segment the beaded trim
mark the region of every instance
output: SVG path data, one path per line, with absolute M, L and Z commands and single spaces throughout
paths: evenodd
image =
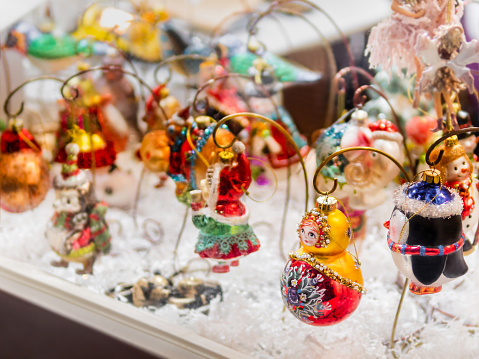
M 405 255 L 433 256 L 442 256 L 450 254 L 455 252 L 462 248 L 464 244 L 465 240 L 465 236 L 463 232 L 459 241 L 447 246 L 429 247 L 418 245 L 413 245 L 401 244 L 397 243 L 390 239 L 389 230 L 387 236 L 388 246 L 391 251 Z
M 302 224 L 304 220 L 309 219 L 315 222 L 319 226 L 320 234 L 318 240 L 314 246 L 317 248 L 326 248 L 330 242 L 330 227 L 325 216 L 319 209 L 315 208 L 305 213 L 301 221 L 297 226 L 297 230 L 298 236 L 301 240 L 301 232 Z
M 310 254 L 306 254 L 298 255 L 294 252 L 291 252 L 289 255 L 291 259 L 295 260 L 299 260 L 303 261 L 307 263 L 312 267 L 317 270 L 322 274 L 335 281 L 343 285 L 360 293 L 366 293 L 366 288 L 361 284 L 360 284 L 342 276 L 328 267 L 324 264 L 317 260 L 314 256 Z

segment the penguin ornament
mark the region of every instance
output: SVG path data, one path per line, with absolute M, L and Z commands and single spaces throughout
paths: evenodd
M 407 183 L 398 188 L 394 194 L 394 202 L 395 206 L 390 221 L 385 223 L 385 227 L 389 229 L 388 236 L 388 245 L 392 252 L 393 259 L 399 271 L 411 281 L 409 289 L 413 294 L 419 295 L 436 293 L 442 290 L 442 285 L 465 274 L 468 269 L 463 256 L 463 247 L 465 239 L 462 229 L 461 215 L 463 207 L 461 197 L 454 191 L 441 184 L 439 170 L 429 170 L 424 173 L 422 182 Z
M 349 222 L 345 215 L 337 208 L 338 200 L 332 197 L 320 196 L 316 202 L 316 208 L 306 213 L 299 225 L 298 232 L 301 242 L 301 248 L 294 252 L 290 253 L 290 258 L 281 276 L 281 285 L 283 301 L 291 313 L 300 320 L 313 326 L 325 326 L 339 323 L 351 315 L 356 309 L 365 290 L 359 264 L 346 249 L 351 239 L 352 230 Z

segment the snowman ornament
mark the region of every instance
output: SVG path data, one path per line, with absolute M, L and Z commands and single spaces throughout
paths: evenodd
M 110 249 L 110 235 L 105 218 L 107 207 L 105 203 L 96 200 L 93 187 L 85 171 L 79 169 L 77 165 L 78 145 L 71 143 L 66 146 L 67 160 L 62 169 L 62 173 L 55 177 L 53 185 L 55 189 L 56 198 L 53 204 L 55 212 L 48 224 L 45 235 L 52 249 L 62 260 L 50 263 L 54 266 L 67 267 L 70 262 L 83 263 L 83 269 L 77 270 L 77 274 L 92 274 L 94 261 L 100 253 L 108 253 Z

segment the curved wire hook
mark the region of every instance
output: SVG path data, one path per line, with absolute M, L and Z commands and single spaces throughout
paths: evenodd
M 277 10 L 284 11 L 290 11 L 285 9 L 281 9 L 281 5 L 287 3 L 296 2 L 300 2 L 308 5 L 324 15 L 329 21 L 333 26 L 340 36 L 343 42 L 349 57 L 350 66 L 354 66 L 355 63 L 353 54 L 348 40 L 345 34 L 330 15 L 320 7 L 316 4 L 308 0 L 276 0 L 263 12 L 257 16 L 253 18 L 249 25 L 248 35 L 248 39 L 256 33 L 256 27 L 259 21 L 264 17 Z M 357 78 L 353 73 L 354 83 L 354 87 L 358 87 Z M 296 15 L 300 13 L 294 11 L 290 13 Z
M 28 84 L 38 81 L 45 80 L 52 80 L 57 81 L 62 83 L 65 82 L 61 79 L 54 76 L 50 76 L 46 75 L 48 76 L 42 76 L 31 79 L 24 82 L 17 87 L 12 91 L 9 94 L 5 100 L 3 108 L 5 113 L 10 118 L 19 116 L 23 111 L 24 107 L 24 101 L 21 102 L 20 108 L 17 112 L 12 114 L 9 110 L 9 103 L 14 94 Z M 78 92 L 75 88 L 74 90 L 78 97 Z
M 212 134 L 213 140 L 216 146 L 224 150 L 232 146 L 238 139 L 236 136 L 229 144 L 225 145 L 221 145 L 217 142 L 216 135 L 217 131 L 220 127 L 222 125 L 229 120 L 238 117 L 251 117 L 259 119 L 264 121 L 272 125 L 284 135 L 288 140 L 294 149 L 298 157 L 302 167 L 305 182 L 306 196 L 305 207 L 305 211 L 309 210 L 308 209 L 308 198 L 309 200 L 308 178 L 306 169 L 305 164 L 301 155 L 300 151 L 298 147 L 289 133 L 280 125 L 274 121 L 262 115 L 257 114 L 248 112 L 238 113 L 226 116 L 216 123 Z
M 241 78 L 246 79 L 252 82 L 256 87 L 260 89 L 263 94 L 267 96 L 271 103 L 272 103 L 278 120 L 281 121 L 281 116 L 278 108 L 276 103 L 270 94 L 262 84 L 257 84 L 250 76 L 234 73 L 230 73 L 225 75 L 219 76 L 209 80 L 203 85 L 198 89 L 193 100 L 192 104 L 192 108 L 197 112 L 201 112 L 201 110 L 197 108 L 199 94 L 208 87 L 218 81 L 230 78 Z
M 369 85 L 363 85 L 356 90 L 353 99 L 354 107 L 358 108 L 362 108 L 367 98 L 362 93 L 366 90 L 371 90 L 377 94 L 385 100 L 389 107 L 390 107 L 394 122 L 403 138 L 403 146 L 411 168 L 414 168 L 413 161 L 410 153 L 405 141 L 407 137 L 404 129 L 400 122 L 399 118 L 396 112 L 387 97 L 383 92 L 376 88 Z
M 60 92 L 63 98 L 68 101 L 73 101 L 77 99 L 79 95 L 79 91 L 75 88 L 75 95 L 71 98 L 67 98 L 64 92 L 65 88 L 70 80 L 76 77 L 84 74 L 89 72 L 100 71 L 119 71 L 125 74 L 133 77 L 142 85 L 147 88 L 150 93 L 160 109 L 166 120 L 167 116 L 166 113 L 161 105 L 159 97 L 155 93 L 151 87 L 137 75 L 135 73 L 125 70 L 121 66 L 111 65 L 105 65 L 103 66 L 92 67 L 85 70 L 80 71 L 66 79 L 63 83 Z
M 292 9 L 286 9 L 279 7 L 274 7 L 272 3 L 268 9 L 263 13 L 257 14 L 256 18 L 253 16 L 249 26 L 250 28 L 248 35 L 248 44 L 256 31 L 254 28 L 257 24 L 259 20 L 267 15 L 272 16 L 272 12 L 278 12 L 290 15 L 293 15 L 300 18 L 313 28 L 313 29 L 317 34 L 320 41 L 324 44 L 324 48 L 328 59 L 328 64 L 331 73 L 331 77 L 334 77 L 337 71 L 337 68 L 333 50 L 328 40 L 315 24 L 300 12 Z M 333 122 L 334 102 L 335 98 L 330 95 L 328 99 L 326 118 L 327 120 L 326 125 Z M 330 93 L 332 94 L 336 92 L 332 80 L 330 83 Z M 301 0 L 293 0 L 289 1 L 279 1 L 285 3 L 285 2 L 300 1 L 309 4 L 309 2 Z M 355 85 L 357 88 L 357 82 L 355 73 L 353 73 L 353 78 L 355 81 Z M 265 45 L 258 42 L 264 50 Z M 349 42 L 347 48 L 349 48 Z M 337 28 L 340 32 L 339 28 Z
M 186 59 L 194 60 L 213 61 L 224 68 L 224 65 L 217 59 L 213 57 L 209 57 L 197 54 L 182 54 L 178 55 L 174 55 L 161 61 L 155 69 L 153 76 L 157 84 L 166 84 L 170 81 L 172 76 L 172 72 L 170 67 L 168 68 L 169 72 L 167 79 L 163 82 L 159 81 L 157 76 L 160 69 L 167 64 L 169 65 L 173 62 L 177 62 L 183 60 L 188 60 Z
M 383 151 L 370 147 L 358 146 L 343 149 L 335 152 L 322 161 L 322 162 L 315 171 L 313 179 L 313 186 L 317 193 L 327 196 L 335 191 L 338 185 L 338 179 L 333 177 L 333 186 L 331 190 L 325 191 L 321 191 L 317 186 L 317 179 L 323 167 L 330 161 L 337 156 L 344 153 L 352 151 L 360 150 L 364 150 L 378 153 L 390 159 L 400 170 L 406 178 L 407 182 L 411 181 L 408 174 L 404 168 L 395 158 Z
M 427 164 L 431 167 L 433 167 L 437 165 L 441 160 L 444 153 L 444 150 L 441 149 L 436 160 L 434 162 L 430 160 L 430 156 L 432 152 L 440 143 L 453 136 L 465 133 L 479 133 L 479 128 L 477 127 L 471 127 L 462 129 L 459 130 L 451 131 L 445 134 L 435 141 L 428 149 L 426 153 L 425 159 Z
M 383 93 L 384 90 L 377 80 L 369 73 L 365 70 L 359 67 L 355 66 L 348 66 L 338 71 L 334 77 L 333 84 L 333 89 L 334 89 L 333 93 L 337 95 L 342 91 L 344 94 L 346 91 L 346 83 L 344 78 L 348 73 L 356 74 L 360 74 L 364 76 L 369 82 L 375 84 Z

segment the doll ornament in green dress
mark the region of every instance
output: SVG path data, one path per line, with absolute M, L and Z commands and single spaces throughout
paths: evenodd
M 230 266 L 235 266 L 239 264 L 238 259 L 258 250 L 260 246 L 259 240 L 248 223 L 249 211 L 240 199 L 251 183 L 251 171 L 249 161 L 244 153 L 245 147 L 243 143 L 237 141 L 232 147 L 232 152 L 224 151 L 219 154 L 220 161 L 212 165 L 208 168 L 206 180 L 203 180 L 203 191 L 197 190 L 191 191 L 191 206 L 193 210 L 193 223 L 200 231 L 195 250 L 201 257 L 214 260 L 218 263 L 211 270 L 216 273 L 224 273 L 229 271 Z
M 106 203 L 97 201 L 95 197 L 93 186 L 85 171 L 78 168 L 77 164 L 78 144 L 71 143 L 66 146 L 67 160 L 63 165 L 61 175 L 55 177 L 53 185 L 55 189 L 56 197 L 53 204 L 55 212 L 47 226 L 46 237 L 53 251 L 61 257 L 60 261 L 51 263 L 55 266 L 67 267 L 70 262 L 83 263 L 83 270 L 77 270 L 77 274 L 92 274 L 94 261 L 100 253 L 107 254 L 110 250 L 110 235 L 105 218 L 107 207 Z

